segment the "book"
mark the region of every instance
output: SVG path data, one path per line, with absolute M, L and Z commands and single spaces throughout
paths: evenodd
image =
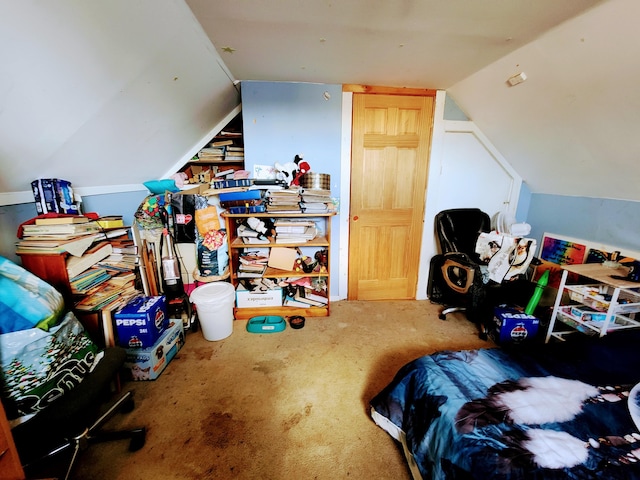
M 298 292 L 294 295 L 294 299 L 299 302 L 306 303 L 307 305 L 319 307 L 323 307 L 327 305 L 327 302 L 323 302 L 315 300 L 310 298 L 305 295 L 304 289 L 298 289 Z
M 210 143 L 209 144 L 210 147 L 215 147 L 224 146 L 233 145 L 233 140 L 229 139 L 227 140 L 220 140 L 214 141 Z
M 124 227 L 123 218 L 122 216 L 105 216 L 97 219 L 96 222 L 100 227 L 104 229 L 115 228 L 120 228 Z
M 219 193 L 219 198 L 220 202 L 241 201 L 245 201 L 254 199 L 257 200 L 261 199 L 261 192 L 258 190 L 246 190 L 244 191 L 240 191 L 224 193 Z
M 74 256 L 81 256 L 97 239 L 97 235 L 90 235 L 74 236 L 61 238 L 51 235 L 45 238 L 37 237 L 28 237 L 16 243 L 16 253 L 42 253 L 46 254 L 61 253 L 68 253 Z
M 86 251 L 82 256 L 78 257 L 73 256 L 67 259 L 67 271 L 70 278 L 75 277 L 108 256 L 112 253 L 112 245 L 104 240 Z
M 88 223 L 91 220 L 87 217 L 81 216 L 60 216 L 56 217 L 35 218 L 35 225 L 49 225 L 70 224 Z
M 94 233 L 99 232 L 100 228 L 98 225 L 93 222 L 88 223 L 74 224 L 35 225 L 33 224 L 23 226 L 23 236 L 36 235 L 75 234 L 76 235 L 84 233 Z
M 297 300 L 293 297 L 286 296 L 283 302 L 283 306 L 302 308 L 308 308 L 310 305 L 307 303 Z

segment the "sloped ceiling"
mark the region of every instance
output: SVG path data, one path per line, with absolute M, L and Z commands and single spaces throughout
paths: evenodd
M 307 0 L 237 0 L 158 0 L 93 2 L 24 0 L 0 6 L 0 197 L 28 190 L 31 179 L 48 176 L 65 178 L 81 188 L 133 188 L 147 180 L 164 176 L 188 157 L 240 101 L 233 80 L 299 81 L 338 84 L 348 83 L 446 89 L 460 107 L 491 140 L 535 192 L 640 200 L 636 157 L 640 149 L 637 127 L 640 96 L 633 84 L 638 75 L 638 34 L 633 22 L 640 12 L 640 4 L 634 0 L 462 0 L 450 3 L 439 0 L 353 0 L 346 2 Z M 529 78 L 515 87 L 507 86 L 506 79 L 522 70 Z
M 633 0 L 582 1 L 578 0 L 560 1 L 497 0 L 444 2 L 437 0 L 378 1 L 362 0 L 343 2 L 284 0 L 276 3 L 259 0 L 228 1 L 186 0 L 233 75 L 239 79 L 336 83 L 351 83 L 444 89 L 511 163 L 533 192 L 633 200 L 640 200 L 640 168 L 636 159 L 640 156 L 640 90 L 634 85 L 640 71 L 640 41 L 636 19 L 640 17 L 640 2 Z M 506 79 L 522 72 L 528 77 L 524 83 L 511 87 Z

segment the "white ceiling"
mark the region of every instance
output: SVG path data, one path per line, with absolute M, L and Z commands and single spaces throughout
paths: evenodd
M 640 90 L 634 85 L 640 71 L 640 37 L 636 19 L 640 18 L 640 3 L 635 0 L 459 0 L 349 1 L 283 0 L 274 3 L 261 0 L 186 0 L 233 76 L 241 80 L 291 81 L 343 84 L 347 83 L 444 89 L 518 171 L 533 192 L 636 200 L 640 200 L 640 170 L 636 160 L 640 155 L 640 135 L 636 134 L 640 112 Z M 505 81 L 521 71 L 528 76 L 524 83 L 511 88 Z
M 516 49 L 530 42 L 553 27 L 600 2 L 596 0 L 454 0 L 349 0 L 345 1 L 317 0 L 280 0 L 276 2 L 261 0 L 185 0 L 191 9 L 234 76 L 243 80 L 290 81 L 342 84 L 346 83 L 446 89 Z
M 640 200 L 640 134 L 640 91 L 635 84 L 640 75 L 639 2 L 635 0 L 349 0 L 337 1 L 305 0 L 112 0 L 104 2 L 22 0 L 0 4 L 0 205 L 32 201 L 29 184 L 34 178 L 65 178 L 85 195 L 139 189 L 142 183 L 175 172 L 222 123 L 239 101 L 233 80 L 250 80 L 374 85 L 444 89 L 520 174 L 533 192 Z M 510 88 L 505 80 L 522 70 L 529 78 L 522 84 Z

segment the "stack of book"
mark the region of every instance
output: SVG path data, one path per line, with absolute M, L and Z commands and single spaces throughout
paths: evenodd
M 221 189 L 208 190 L 207 192 L 217 193 L 218 195 L 221 207 L 227 209 L 231 213 L 259 213 L 264 211 L 262 192 L 259 190 L 253 190 L 246 187 L 229 187 L 240 191 L 231 191 L 224 189 L 222 189 L 227 191 L 220 191 Z
M 314 281 L 308 277 L 291 277 L 282 282 L 289 285 L 283 304 L 285 306 L 305 308 L 314 307 L 326 307 L 328 304 L 328 295 L 326 290 L 314 284 Z
M 200 150 L 197 155 L 199 161 L 208 162 L 223 161 L 225 157 L 225 146 L 215 146 L 213 147 L 206 147 Z
M 135 288 L 135 274 L 131 273 L 127 273 L 114 276 L 104 282 L 85 292 L 84 296 L 80 300 L 76 302 L 74 308 L 78 310 L 87 311 L 93 311 L 105 309 L 115 310 L 124 306 L 133 298 L 142 293 Z
M 67 252 L 75 256 L 80 256 L 97 240 L 105 235 L 100 232 L 100 227 L 86 217 L 65 217 L 37 218 L 34 224 L 22 225 L 22 239 L 16 243 L 16 254 L 58 254 Z
M 133 239 L 129 237 L 127 229 L 125 229 L 122 234 L 108 239 L 112 247 L 112 251 L 110 255 L 97 264 L 114 272 L 125 272 L 134 271 L 140 262 L 140 258 L 138 248 Z
M 315 238 L 318 232 L 315 222 L 311 220 L 299 219 L 284 219 L 280 218 L 275 221 L 276 243 L 303 243 Z
M 110 243 L 106 241 L 101 241 L 87 249 L 81 256 L 71 256 L 67 259 L 66 266 L 69 279 L 76 277 L 102 260 L 108 257 L 112 252 L 112 247 Z
M 108 270 L 101 268 L 91 268 L 86 271 L 69 280 L 71 290 L 74 295 L 85 295 L 100 285 L 109 280 L 112 276 Z
M 266 208 L 267 212 L 288 213 L 301 213 L 302 211 L 300 204 L 300 192 L 298 188 L 292 187 L 288 189 L 273 189 L 267 190 L 265 197 L 267 203 Z
M 266 269 L 269 257 L 268 250 L 267 252 L 253 251 L 245 251 L 239 255 L 238 278 L 257 278 L 262 277 Z
M 264 234 L 252 229 L 248 226 L 243 223 L 237 226 L 237 234 L 243 243 L 248 244 L 266 244 L 270 243 L 269 238 Z
M 240 162 L 244 162 L 244 147 L 240 146 L 229 145 L 225 147 L 225 160 L 227 161 Z
M 330 190 L 320 189 L 301 189 L 301 209 L 306 213 L 323 213 L 332 211 L 333 207 L 333 203 L 331 199 L 331 194 Z

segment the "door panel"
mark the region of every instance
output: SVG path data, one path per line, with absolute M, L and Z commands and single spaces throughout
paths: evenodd
M 433 118 L 433 97 L 353 94 L 353 111 L 350 236 L 349 247 L 349 299 L 371 300 L 415 298 L 430 144 Z

